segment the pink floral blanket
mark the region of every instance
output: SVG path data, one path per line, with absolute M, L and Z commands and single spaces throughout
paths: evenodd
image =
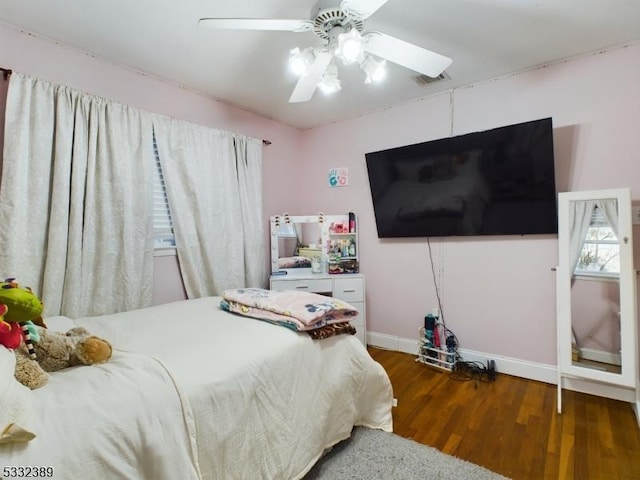
M 256 288 L 243 288 L 223 291 L 221 307 L 226 310 L 239 314 L 272 322 L 299 331 L 308 331 L 328 325 L 345 322 L 358 315 L 357 309 L 351 305 L 335 298 L 307 292 L 289 290 L 283 291 L 275 291 Z

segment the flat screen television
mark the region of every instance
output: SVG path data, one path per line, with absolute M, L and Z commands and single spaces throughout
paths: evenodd
M 545 118 L 528 122 L 365 154 L 378 235 L 379 238 L 402 237 L 557 234 L 557 213 L 552 118 Z

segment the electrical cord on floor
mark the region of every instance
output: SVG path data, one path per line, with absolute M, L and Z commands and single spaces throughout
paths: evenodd
M 488 366 L 476 361 L 463 361 L 462 359 L 458 359 L 455 364 L 453 369 L 450 374 L 450 379 L 458 381 L 474 381 L 476 389 L 479 382 L 483 382 L 487 383 L 495 380 L 495 363 L 491 360 Z

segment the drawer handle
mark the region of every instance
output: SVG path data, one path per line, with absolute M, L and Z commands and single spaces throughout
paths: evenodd
M 343 293 L 353 293 L 357 290 L 353 289 L 343 289 Z
M 306 289 L 310 288 L 306 285 L 300 285 L 296 286 L 296 289 Z

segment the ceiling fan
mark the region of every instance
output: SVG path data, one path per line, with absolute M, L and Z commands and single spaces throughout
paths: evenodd
M 382 77 L 386 60 L 430 77 L 436 78 L 452 63 L 452 59 L 389 35 L 376 31 L 363 31 L 365 21 L 389 0 L 343 0 L 336 6 L 339 0 L 318 0 L 312 9 L 309 20 L 282 19 L 234 18 L 200 18 L 198 25 L 218 29 L 284 31 L 299 32 L 312 32 L 324 42 L 321 46 L 307 48 L 301 51 L 296 47 L 291 51 L 289 61 L 292 68 L 300 77 L 289 100 L 292 104 L 310 100 L 318 87 L 327 92 L 338 91 L 340 87 L 335 59 L 340 58 L 346 64 L 358 62 L 366 75 L 365 83 L 369 83 Z

